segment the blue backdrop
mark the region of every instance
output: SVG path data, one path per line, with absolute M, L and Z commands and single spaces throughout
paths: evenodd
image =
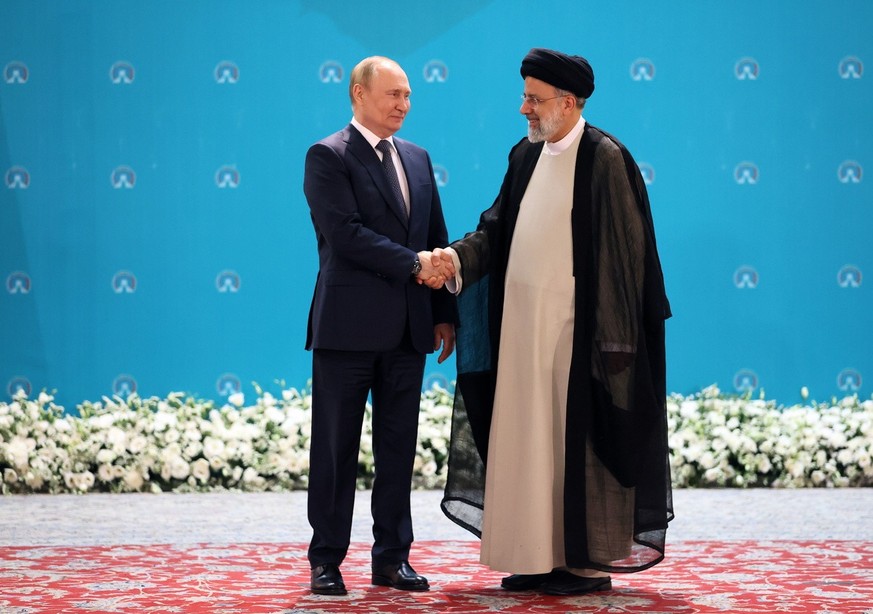
M 553 2 L 537 5 L 519 0 L 445 0 L 439 3 L 345 2 L 325 0 L 261 1 L 0 0 L 0 360 L 0 397 L 18 390 L 54 390 L 66 406 L 114 392 L 161 396 L 175 389 L 219 400 L 231 390 L 252 391 L 251 381 L 273 390 L 277 379 L 300 388 L 310 376 L 310 355 L 303 350 L 307 314 L 317 263 L 313 232 L 301 188 L 306 147 L 349 122 L 348 73 L 366 55 L 386 54 L 404 65 L 413 89 L 413 108 L 400 134 L 431 150 L 453 239 L 472 229 L 500 186 L 509 148 L 527 129 L 519 112 L 520 60 L 533 45 L 585 55 L 595 68 L 597 88 L 584 112 L 589 121 L 617 135 L 637 158 L 648 181 L 662 259 L 675 316 L 668 324 L 668 390 L 688 394 L 714 382 L 727 391 L 756 388 L 784 403 L 798 402 L 803 385 L 818 399 L 872 391 L 871 285 L 863 276 L 873 269 L 871 181 L 863 175 L 871 156 L 873 85 L 864 67 L 873 57 L 873 3 L 866 0 L 799 2 L 794 0 Z M 451 382 L 455 364 L 429 361 L 428 378 Z

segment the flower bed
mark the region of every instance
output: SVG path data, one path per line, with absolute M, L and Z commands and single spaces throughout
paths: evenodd
M 243 394 L 231 395 L 223 406 L 174 392 L 165 398 L 114 398 L 80 404 L 77 415 L 67 414 L 46 392 L 33 399 L 21 395 L 0 404 L 0 485 L 3 493 L 48 493 L 198 491 L 233 489 L 252 491 L 280 491 L 307 488 L 311 398 L 308 392 L 285 388 L 279 397 L 258 389 L 254 404 L 246 404 Z M 873 485 L 873 401 L 851 396 L 828 403 L 783 407 L 770 400 L 724 395 L 714 386 L 690 396 L 672 395 L 667 399 L 672 469 L 674 487 L 808 487 Z M 415 488 L 441 488 L 445 482 L 453 395 L 436 386 L 422 394 L 418 448 L 413 477 Z M 361 443 L 358 480 L 361 489 L 371 486 L 374 468 L 368 407 Z

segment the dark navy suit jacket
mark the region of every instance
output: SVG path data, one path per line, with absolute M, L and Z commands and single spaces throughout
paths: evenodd
M 411 212 L 408 218 L 394 198 L 377 153 L 358 130 L 351 125 L 315 144 L 308 151 L 305 164 L 304 188 L 317 238 L 320 267 L 310 310 L 306 348 L 360 351 L 382 351 L 398 348 L 408 322 L 413 346 L 421 353 L 433 352 L 433 327 L 435 323 L 456 323 L 455 299 L 445 290 L 435 291 L 416 283 L 411 274 L 416 252 L 447 246 L 448 236 L 430 159 L 426 150 L 394 136 L 394 142 L 403 165 L 409 190 Z

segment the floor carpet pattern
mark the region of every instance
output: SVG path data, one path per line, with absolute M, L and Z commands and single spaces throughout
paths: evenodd
M 639 574 L 613 575 L 613 590 L 572 597 L 551 597 L 534 592 L 510 593 L 499 588 L 501 574 L 479 565 L 477 541 L 415 542 L 411 564 L 431 581 L 431 591 L 414 593 L 370 585 L 368 546 L 354 544 L 342 568 L 349 595 L 341 597 L 311 596 L 304 544 L 250 543 L 231 545 L 0 546 L 0 614 L 82 613 L 150 613 L 276 614 L 370 612 L 464 612 L 585 612 L 620 614 L 636 612 L 682 614 L 714 612 L 747 613 L 873 614 L 873 542 L 865 541 L 693 541 L 668 544 L 667 558 L 660 565 Z

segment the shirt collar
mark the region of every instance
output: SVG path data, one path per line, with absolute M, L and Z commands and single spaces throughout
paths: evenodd
M 545 142 L 545 152 L 550 155 L 559 155 L 568 149 L 582 131 L 586 123 L 585 119 L 581 115 L 577 123 L 565 137 L 558 141 L 553 143 L 549 142 Z
M 350 124 L 355 127 L 364 137 L 371 146 L 375 149 L 377 144 L 383 139 L 379 137 L 353 117 Z M 393 140 L 393 136 L 390 136 L 383 140 L 388 140 L 394 150 L 396 151 L 396 146 Z

